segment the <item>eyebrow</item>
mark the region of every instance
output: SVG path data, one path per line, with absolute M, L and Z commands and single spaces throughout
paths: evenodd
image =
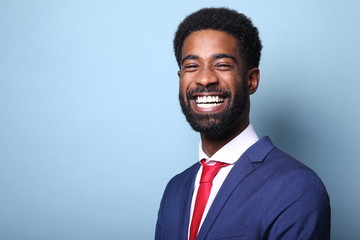
M 232 59 L 235 62 L 237 62 L 237 60 L 234 56 L 230 54 L 226 54 L 222 53 L 223 54 L 217 54 L 213 55 L 213 58 L 217 59 L 226 58 Z M 193 59 L 199 59 L 200 57 L 196 55 L 191 55 L 191 54 L 181 59 L 181 64 L 183 64 L 186 60 Z
M 189 55 L 181 59 L 181 64 L 183 64 L 186 60 L 193 59 L 199 59 L 199 56 L 195 55 Z
M 233 60 L 233 61 L 237 63 L 237 60 L 233 55 L 229 54 L 216 54 L 215 53 L 214 58 L 218 59 L 225 58 L 229 58 Z

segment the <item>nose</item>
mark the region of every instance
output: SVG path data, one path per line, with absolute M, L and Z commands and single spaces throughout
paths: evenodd
M 219 81 L 218 77 L 216 73 L 213 69 L 209 68 L 204 68 L 199 71 L 197 76 L 196 77 L 196 83 L 205 87 L 209 86 L 210 85 L 217 84 Z

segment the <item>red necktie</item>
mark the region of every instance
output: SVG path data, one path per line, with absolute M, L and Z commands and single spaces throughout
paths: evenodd
M 194 210 L 192 220 L 190 227 L 190 235 L 189 240 L 196 240 L 197 235 L 200 224 L 205 207 L 209 197 L 212 185 L 212 181 L 220 169 L 224 166 L 229 165 L 225 163 L 217 162 L 213 165 L 205 165 L 205 158 L 201 162 L 203 168 L 200 181 L 200 184 L 196 198 Z

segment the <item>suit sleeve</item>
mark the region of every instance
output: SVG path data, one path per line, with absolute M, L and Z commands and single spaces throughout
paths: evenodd
M 177 224 L 179 222 L 179 218 L 176 214 L 180 211 L 177 211 L 178 207 L 179 196 L 178 195 L 180 191 L 178 191 L 178 175 L 170 180 L 167 185 L 164 191 L 160 204 L 156 226 L 155 231 L 155 240 L 166 240 L 170 238 L 167 236 L 172 236 L 172 239 L 176 240 L 178 239 Z
M 165 189 L 161 200 L 160 205 L 158 212 L 158 216 L 156 224 L 155 233 L 155 240 L 161 240 L 162 238 L 162 223 L 163 219 L 162 215 L 163 206 L 165 199 L 166 196 L 168 191 L 169 186 L 171 181 L 167 184 L 167 185 Z
M 307 168 L 297 168 L 282 174 L 271 181 L 273 191 L 269 194 L 262 219 L 263 228 L 262 239 L 274 240 L 278 239 L 287 240 L 309 239 L 314 240 L 326 240 L 330 239 L 330 203 L 328 195 L 323 184 L 316 174 L 311 170 Z

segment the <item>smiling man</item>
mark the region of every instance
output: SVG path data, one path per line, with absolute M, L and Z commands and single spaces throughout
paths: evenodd
M 260 77 L 258 69 L 262 47 L 257 29 L 245 15 L 226 8 L 204 8 L 186 17 L 177 30 L 174 41 L 174 49 L 179 68 L 179 99 L 182 110 L 187 120 L 193 129 L 200 133 L 199 156 L 198 162 L 173 178 L 166 187 L 159 209 L 155 240 L 236 239 L 330 239 L 330 205 L 326 190 L 318 176 L 310 169 L 274 146 L 268 136 L 259 139 L 249 121 L 250 95 L 256 92 Z

